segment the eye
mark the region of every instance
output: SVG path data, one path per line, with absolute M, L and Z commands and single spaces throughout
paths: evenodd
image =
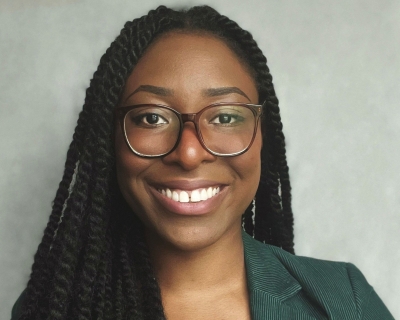
M 132 121 L 135 125 L 140 126 L 150 126 L 148 127 L 154 126 L 158 126 L 166 124 L 168 124 L 168 121 L 164 118 L 158 114 L 154 113 L 144 113 L 146 114 L 141 114 L 134 117 L 133 117 Z
M 237 114 L 236 114 L 223 113 L 216 116 L 212 119 L 211 118 L 210 123 L 214 124 L 225 125 L 229 125 L 236 124 L 241 121 L 243 121 L 243 118 Z
M 150 125 L 159 124 L 164 124 L 168 122 L 163 118 L 157 114 L 153 114 L 155 113 L 151 114 L 148 114 L 143 117 L 142 120 L 144 122 L 147 124 L 152 124 Z

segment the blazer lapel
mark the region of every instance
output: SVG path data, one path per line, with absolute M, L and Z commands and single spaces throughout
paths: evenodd
M 285 302 L 280 303 L 273 301 L 268 300 L 269 296 L 264 293 L 260 291 L 251 291 L 250 294 L 252 320 L 275 320 L 279 319 L 302 320 L 315 320 L 328 319 L 324 317 L 315 317 L 304 310 L 297 308 L 292 307 L 290 303 L 288 304 Z
M 248 286 L 253 320 L 282 319 L 302 319 L 306 320 L 317 319 L 308 313 L 306 308 L 302 309 L 300 300 L 297 296 L 302 288 L 296 279 L 292 276 L 275 256 L 268 247 L 263 244 L 257 242 L 243 231 L 243 238 L 245 258 Z

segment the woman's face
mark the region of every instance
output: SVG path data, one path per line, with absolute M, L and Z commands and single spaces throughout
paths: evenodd
M 260 156 L 262 141 L 259 127 L 254 143 L 246 153 L 235 157 L 220 157 L 210 154 L 200 143 L 193 122 L 185 122 L 180 144 L 172 153 L 160 158 L 142 158 L 132 152 L 125 141 L 119 123 L 116 127 L 116 149 L 118 181 L 123 195 L 133 210 L 145 224 L 147 239 L 170 245 L 181 250 L 196 250 L 209 245 L 223 238 L 228 239 L 239 234 L 241 229 L 241 216 L 255 195 L 258 186 L 261 165 Z M 249 73 L 230 49 L 220 40 L 212 36 L 172 33 L 163 36 L 150 46 L 129 77 L 123 92 L 120 106 L 140 104 L 161 104 L 169 106 L 182 113 L 195 113 L 212 103 L 225 102 L 258 103 L 258 93 L 254 82 Z M 179 196 L 182 191 L 199 193 L 210 188 L 219 191 L 214 197 L 198 202 L 181 202 L 173 200 L 162 194 L 162 190 L 176 192 Z M 230 91 L 214 90 L 219 88 L 238 88 Z

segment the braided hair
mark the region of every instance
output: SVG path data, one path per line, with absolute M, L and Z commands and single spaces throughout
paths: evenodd
M 233 51 L 248 69 L 257 86 L 260 101 L 265 101 L 262 122 L 263 147 L 261 153 L 261 176 L 255 200 L 245 211 L 242 224 L 245 231 L 259 241 L 277 246 L 293 254 L 293 217 L 291 209 L 291 194 L 284 138 L 277 99 L 265 58 L 250 33 L 242 29 L 233 21 L 207 6 L 194 7 L 186 11 L 177 11 L 161 6 L 142 17 L 126 23 L 120 34 L 103 55 L 90 83 L 67 156 L 64 174 L 52 206 L 52 211 L 41 242 L 35 255 L 30 278 L 25 294 L 20 320 L 103 319 L 165 319 L 159 287 L 154 275 L 143 234 L 143 227 L 121 195 L 116 178 L 114 146 L 112 137 L 114 128 L 113 110 L 118 103 L 127 78 L 148 46 L 158 37 L 168 32 L 178 31 L 210 34 L 224 41 Z

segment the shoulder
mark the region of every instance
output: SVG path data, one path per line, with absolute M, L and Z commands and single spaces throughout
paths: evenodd
M 354 265 L 350 263 L 330 261 L 293 255 L 277 247 L 261 243 L 244 234 L 245 255 L 250 287 L 256 287 L 271 294 L 277 294 L 271 292 L 270 286 L 271 279 L 278 279 L 273 286 L 274 292 L 292 292 L 291 298 L 284 298 L 288 301 L 296 301 L 297 297 L 306 298 L 311 303 L 331 318 L 345 317 L 347 319 L 393 319 L 389 312 L 372 287 L 367 281 L 361 271 Z M 256 281 L 254 281 L 254 270 L 257 270 L 258 274 Z M 256 283 L 263 283 L 264 287 Z
M 252 238 L 246 234 L 243 238 L 245 246 L 245 254 L 254 258 L 256 253 L 258 262 L 265 263 L 272 263 L 271 259 L 273 259 L 288 270 L 293 274 L 299 275 L 300 279 L 306 276 L 313 278 L 317 281 L 320 279 L 325 279 L 326 275 L 337 277 L 344 280 L 349 280 L 348 273 L 348 269 L 353 274 L 354 270 L 356 277 L 364 277 L 353 264 L 349 263 L 324 260 L 301 256 L 294 255 L 280 248 L 270 245 L 262 243 Z
M 310 283 L 322 285 L 327 288 L 336 289 L 341 292 L 344 290 L 349 290 L 357 292 L 369 292 L 373 288 L 369 285 L 361 271 L 353 264 L 345 262 L 341 262 L 318 259 L 290 254 L 282 249 L 271 245 L 264 245 L 266 250 L 270 250 L 273 254 L 285 267 L 301 284 L 306 285 Z

